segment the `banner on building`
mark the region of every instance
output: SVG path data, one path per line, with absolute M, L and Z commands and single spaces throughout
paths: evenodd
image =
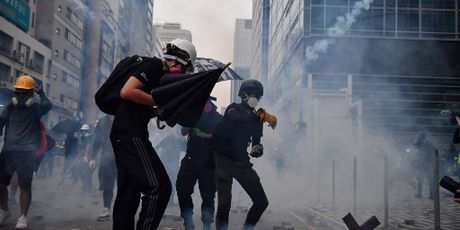
M 21 29 L 26 32 L 27 32 L 29 28 L 30 12 L 30 8 L 27 1 L 23 0 L 0 0 L 0 15 L 4 17 L 10 21 L 15 24 Z

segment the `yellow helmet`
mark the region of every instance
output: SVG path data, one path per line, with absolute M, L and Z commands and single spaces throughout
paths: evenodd
M 33 78 L 27 75 L 23 75 L 19 77 L 16 80 L 14 87 L 16 89 L 20 89 L 31 90 L 35 88 L 35 82 Z

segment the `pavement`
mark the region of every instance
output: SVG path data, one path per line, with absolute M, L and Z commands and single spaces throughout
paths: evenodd
M 96 189 L 98 183 L 96 173 L 92 174 L 94 187 L 90 193 L 81 193 L 79 184 L 73 185 L 67 178 L 62 185 L 58 185 L 62 177 L 62 159 L 57 159 L 55 163 L 56 168 L 52 177 L 45 179 L 35 178 L 33 184 L 33 197 L 29 215 L 29 230 L 109 230 L 113 227 L 111 221 L 100 222 L 95 219 L 102 209 L 102 193 Z M 341 218 L 349 212 L 353 212 L 350 199 L 345 203 L 338 202 L 333 206 L 331 202 L 309 203 L 300 200 L 292 205 L 282 208 L 278 207 L 272 202 L 257 225 L 257 229 L 290 230 L 294 229 L 311 230 L 332 230 L 347 229 Z M 427 198 L 427 190 L 423 199 L 414 197 L 415 190 L 409 185 L 397 183 L 390 192 L 388 229 L 415 229 L 419 230 L 434 229 L 434 201 Z M 447 191 L 441 189 L 441 230 L 460 230 L 460 205 L 453 202 Z M 384 229 L 384 206 L 382 201 L 372 204 L 364 204 L 358 193 L 357 213 L 352 213 L 358 222 L 362 223 L 372 216 L 376 216 L 382 224 L 376 229 Z M 234 201 L 230 215 L 230 229 L 241 229 L 251 202 L 247 199 L 240 199 L 238 194 L 234 194 Z M 178 205 L 171 205 L 167 209 L 160 225 L 159 229 L 183 229 Z M 19 208 L 17 202 L 10 205 L 12 215 L 4 224 L 0 226 L 0 230 L 13 230 L 19 214 Z M 200 200 L 198 194 L 194 194 L 195 213 L 194 218 L 197 229 L 201 229 L 200 214 Z
M 28 217 L 29 223 L 29 230 L 110 230 L 112 227 L 112 221 L 107 221 L 103 222 L 97 221 L 97 216 L 102 209 L 102 193 L 97 190 L 97 174 L 93 173 L 93 183 L 94 187 L 92 192 L 84 194 L 80 190 L 80 184 L 73 185 L 69 179 L 64 180 L 63 184 L 59 185 L 62 175 L 62 159 L 58 159 L 54 162 L 56 167 L 52 177 L 45 179 L 36 178 L 33 182 L 33 197 Z M 273 207 L 269 207 L 258 224 L 257 229 L 315 229 L 307 227 L 305 220 L 291 213 L 290 210 L 283 210 Z M 170 205 L 167 209 L 160 225 L 159 229 L 183 229 L 182 224 L 182 220 L 179 216 L 179 207 L 176 205 Z M 242 204 L 234 204 L 231 208 L 229 229 L 240 229 L 247 214 L 250 203 L 244 203 Z M 19 215 L 19 206 L 17 202 L 13 203 L 10 202 L 10 211 L 12 215 L 4 224 L 0 226 L 0 230 L 13 230 Z M 194 198 L 196 208 L 194 218 L 197 229 L 201 229 L 200 213 L 199 209 L 200 205 L 200 201 L 197 194 Z
M 320 204 L 305 204 L 293 208 L 298 215 L 308 219 L 312 224 L 323 223 L 325 230 L 348 229 L 343 223 L 342 219 L 349 211 L 356 218 L 357 222 L 361 224 L 371 217 L 376 216 L 381 223 L 376 229 L 387 229 L 396 230 L 400 229 L 421 230 L 430 230 L 434 229 L 434 201 L 427 198 L 427 191 L 424 195 L 424 198 L 415 198 L 414 194 L 415 192 L 411 186 L 399 183 L 389 195 L 390 199 L 389 204 L 388 226 L 385 228 L 384 217 L 385 210 L 383 202 L 381 205 L 360 205 L 358 196 L 357 214 L 353 213 L 352 205 L 337 205 L 333 206 L 331 202 L 324 202 Z M 454 203 L 453 198 L 447 191 L 440 189 L 441 230 L 460 230 L 460 204 Z

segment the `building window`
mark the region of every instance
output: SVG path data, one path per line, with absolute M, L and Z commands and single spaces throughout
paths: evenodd
M 13 37 L 10 36 L 2 31 L 0 31 L 0 52 L 6 53 L 6 54 L 10 55 L 13 45 Z
M 365 35 L 376 35 L 381 36 L 384 28 L 383 27 L 384 23 L 383 10 L 381 9 L 371 9 L 367 11 L 363 11 L 361 15 L 360 15 L 356 18 L 356 22 L 352 25 L 352 30 L 353 30 L 357 31 L 356 32 L 352 34 Z
M 44 60 L 44 56 L 37 52 L 34 52 L 33 67 L 36 70 L 41 73 L 43 72 Z
M 404 37 L 416 37 L 418 36 L 419 26 L 419 16 L 418 11 L 414 10 L 398 10 L 398 34 L 399 34 Z
M 311 20 L 312 28 L 317 29 L 324 29 L 324 8 L 322 7 L 313 7 L 311 11 Z
M 454 9 L 455 7 L 455 0 L 422 0 L 422 8 L 426 8 L 443 9 Z
M 82 40 L 77 37 L 76 35 L 71 32 L 70 31 L 69 29 L 65 28 L 65 38 L 78 48 L 81 49 L 82 49 Z
M 64 71 L 63 72 L 62 82 L 66 83 L 67 84 L 76 88 L 79 88 L 79 79 L 76 77 Z
M 63 57 L 66 62 L 70 62 L 70 52 L 68 50 L 64 50 L 64 54 Z
M 35 13 L 32 13 L 31 24 L 32 29 L 34 27 Z
M 68 63 L 72 65 L 77 68 L 80 68 L 81 66 L 81 62 L 79 58 L 67 50 L 64 50 L 64 60 Z
M 455 12 L 435 11 L 422 11 L 422 36 L 425 37 L 448 38 L 455 38 Z
M 50 95 L 50 84 L 48 83 L 46 83 L 45 90 L 46 95 Z
M 21 63 L 25 63 L 29 60 L 30 54 L 30 47 L 20 42 L 18 42 L 18 50 L 19 54 L 17 58 L 17 60 Z
M 419 0 L 399 0 L 398 3 L 398 7 L 403 8 L 418 8 L 419 6 Z M 439 0 L 435 0 L 437 1 Z
M 15 70 L 15 76 L 14 74 L 15 78 L 16 78 L 22 75 L 24 75 L 24 72 L 20 70 L 16 69 Z
M 11 69 L 11 67 L 7 65 L 0 62 L 0 79 L 3 81 L 9 81 Z
M 73 23 L 81 30 L 83 29 L 83 22 L 68 6 L 66 9 L 66 17 Z

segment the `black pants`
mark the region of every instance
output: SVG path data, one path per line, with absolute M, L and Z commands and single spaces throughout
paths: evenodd
M 101 157 L 101 162 L 98 173 L 98 177 L 100 184 L 100 188 L 98 189 L 102 190 L 103 194 L 103 199 L 104 207 L 110 209 L 113 197 L 113 190 L 114 188 L 117 175 L 117 170 L 115 162 L 115 158 L 114 160 L 113 157 Z M 109 152 L 105 152 L 102 154 L 114 154 L 110 152 Z
M 194 207 L 191 195 L 193 194 L 196 182 L 198 181 L 199 190 L 202 199 L 201 210 L 202 215 L 201 218 L 202 222 L 206 225 L 212 223 L 215 209 L 214 202 L 216 190 L 215 177 L 214 170 L 208 169 L 204 167 L 198 167 L 192 163 L 190 159 L 186 155 L 181 162 L 181 166 L 177 177 L 176 186 L 179 204 L 181 211 L 181 216 L 184 220 L 184 224 L 186 228 L 193 229 L 193 221 L 192 216 Z
M 153 230 L 157 228 L 166 208 L 171 192 L 171 183 L 163 165 L 147 137 L 134 137 L 121 135 L 111 134 L 111 139 L 115 156 L 118 172 L 118 189 L 117 196 L 115 200 L 113 215 L 113 230 L 134 230 L 135 215 L 138 208 L 140 199 L 142 193 L 142 206 L 136 228 L 136 230 Z
M 216 182 L 218 197 L 218 206 L 216 216 L 216 230 L 226 230 L 228 227 L 229 212 L 231 207 L 231 203 L 232 195 L 231 196 L 233 178 L 240 183 L 243 189 L 247 192 L 253 203 L 252 207 L 250 208 L 244 224 L 244 229 L 253 229 L 263 213 L 268 206 L 268 200 L 261 184 L 259 176 L 253 168 L 251 162 L 233 162 L 222 156 L 216 155 L 215 161 L 216 163 Z

